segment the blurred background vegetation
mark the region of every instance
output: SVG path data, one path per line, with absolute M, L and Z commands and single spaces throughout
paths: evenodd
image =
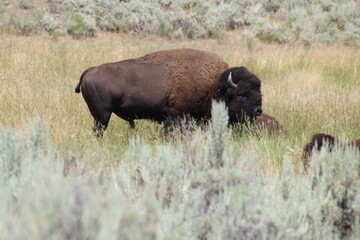
M 360 3 L 355 0 L 249 0 L 152 0 L 121 0 L 115 1 L 93 0 L 16 0 L 12 1 L 4 0 L 0 4 L 0 29 L 4 32 L 14 32 L 21 35 L 44 34 L 55 38 L 68 34 L 75 38 L 88 37 L 95 37 L 99 31 L 105 31 L 146 35 L 158 35 L 170 39 L 187 39 L 210 38 L 222 39 L 229 30 L 241 30 L 240 34 L 251 44 L 255 41 L 261 41 L 269 43 L 287 43 L 300 42 L 307 45 L 327 43 L 337 43 L 360 46 Z

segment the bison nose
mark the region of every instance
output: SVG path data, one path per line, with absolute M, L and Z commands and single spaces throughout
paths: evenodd
M 257 116 L 261 115 L 262 113 L 262 107 L 257 107 L 254 111 L 254 115 Z

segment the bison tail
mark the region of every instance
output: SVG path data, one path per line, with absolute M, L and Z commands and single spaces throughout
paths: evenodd
M 81 92 L 80 89 L 81 82 L 79 80 L 79 82 L 75 88 L 75 93 L 80 93 Z
M 79 93 L 82 91 L 80 89 L 81 83 L 85 75 L 90 68 L 88 69 L 87 70 L 83 72 L 77 85 L 75 88 L 75 93 Z

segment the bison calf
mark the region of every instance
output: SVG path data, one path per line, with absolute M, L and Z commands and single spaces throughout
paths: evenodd
M 255 132 L 256 133 L 264 132 L 270 135 L 276 135 L 284 132 L 283 127 L 276 118 L 264 112 L 262 114 L 255 118 L 257 119 L 249 126 L 251 126 L 251 130 Z
M 318 151 L 318 152 L 324 147 L 328 148 L 330 152 L 331 151 L 337 142 L 336 138 L 331 135 L 322 133 L 318 133 L 313 135 L 310 142 L 305 145 L 303 152 L 303 157 L 304 165 L 305 169 L 308 169 L 310 165 L 310 159 L 314 151 Z M 360 151 L 360 137 L 356 139 L 347 143 L 347 145 L 352 146 L 356 146 Z
M 151 53 L 138 58 L 125 60 L 119 62 L 109 63 L 87 69 L 81 76 L 78 84 L 75 89 L 77 93 L 81 92 L 94 119 L 94 130 L 97 136 L 101 137 L 109 122 L 112 113 L 129 122 L 131 127 L 135 126 L 134 119 L 150 119 L 160 123 L 166 121 L 164 128 L 171 126 L 170 122 L 179 117 L 186 115 L 198 120 L 210 118 L 212 99 L 224 101 L 228 109 L 230 123 L 244 122 L 247 116 L 253 119 L 262 113 L 261 81 L 244 67 L 238 67 L 230 68 L 220 57 L 213 53 L 191 49 L 176 49 Z

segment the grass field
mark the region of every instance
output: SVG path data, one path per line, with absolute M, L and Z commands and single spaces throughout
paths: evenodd
M 259 44 L 249 51 L 242 39 L 233 31 L 223 41 L 209 40 L 170 42 L 157 38 L 142 39 L 133 36 L 105 34 L 95 39 L 78 40 L 64 39 L 57 41 L 34 37 L 16 37 L 4 34 L 1 39 L 0 57 L 1 97 L 0 107 L 3 113 L 0 117 L 1 123 L 19 130 L 24 120 L 38 116 L 50 125 L 53 142 L 58 149 L 72 148 L 76 151 L 85 152 L 89 149 L 100 148 L 102 158 L 104 150 L 110 159 L 112 155 L 119 157 L 131 136 L 140 135 L 154 145 L 163 141 L 159 136 L 160 125 L 143 120 L 136 122 L 137 126 L 135 130 L 130 129 L 127 122 L 113 116 L 103 141 L 100 143 L 91 136 L 92 118 L 81 95 L 73 92 L 82 72 L 89 67 L 109 62 L 141 56 L 147 53 L 164 49 L 187 47 L 201 49 L 217 53 L 231 66 L 245 66 L 262 80 L 263 107 L 266 112 L 274 116 L 283 124 L 287 134 L 277 137 L 258 139 L 254 137 L 233 137 L 233 143 L 237 149 L 247 145 L 260 150 L 266 165 L 278 165 L 285 154 L 299 155 L 303 146 L 314 132 L 324 132 L 348 139 L 352 139 L 360 135 L 360 49 L 337 46 L 326 46 L 314 48 L 306 48 L 299 46 L 264 45 Z M 102 162 L 105 160 L 94 157 L 94 162 Z
M 230 32 L 223 40 L 169 41 L 155 37 L 144 38 L 128 35 L 101 33 L 97 38 L 77 40 L 62 37 L 56 41 L 39 37 L 24 37 L 9 35 L 0 35 L 0 110 L 0 123 L 21 133 L 29 120 L 39 117 L 42 121 L 40 128 L 49 129 L 54 150 L 67 159 L 76 159 L 77 169 L 76 177 L 82 176 L 81 171 L 112 178 L 114 173 L 124 161 L 138 159 L 139 163 L 170 154 L 174 159 L 181 158 L 175 150 L 168 150 L 168 146 L 185 150 L 191 155 L 203 138 L 195 132 L 193 136 L 184 140 L 180 138 L 170 142 L 159 135 L 161 125 L 145 120 L 136 121 L 136 128 L 131 130 L 127 122 L 113 116 L 102 140 L 98 141 L 92 134 L 92 118 L 81 94 L 75 94 L 74 89 L 82 72 L 89 67 L 104 63 L 142 56 L 147 53 L 159 50 L 185 47 L 205 50 L 217 53 L 231 66 L 245 66 L 262 80 L 263 106 L 264 111 L 276 117 L 284 127 L 285 133 L 278 136 L 270 136 L 264 135 L 259 138 L 252 135 L 233 133 L 230 137 L 229 146 L 233 151 L 233 156 L 228 156 L 234 163 L 241 163 L 243 159 L 256 159 L 266 176 L 277 175 L 286 159 L 296 171 L 302 168 L 301 155 L 302 149 L 313 133 L 325 132 L 347 140 L 360 136 L 360 49 L 342 46 L 322 46 L 309 48 L 297 45 L 271 45 L 260 43 L 251 46 L 242 39 L 237 32 Z M 156 208 L 150 200 L 141 198 L 141 202 L 136 200 L 137 207 L 145 204 L 150 212 L 133 213 L 137 208 L 130 208 L 125 225 L 129 224 L 129 232 L 145 225 L 144 234 L 156 232 L 149 223 L 153 217 L 161 220 L 157 227 L 166 225 L 167 217 L 172 219 L 171 230 L 179 222 L 181 217 L 172 218 L 170 213 Z M 112 207 L 99 206 L 97 201 L 103 192 L 85 178 L 79 182 L 63 179 L 58 176 L 49 186 L 54 188 L 68 184 L 73 187 L 59 192 L 66 196 L 83 183 L 87 190 L 81 190 L 79 194 L 83 194 L 89 197 L 87 191 L 95 191 L 96 197 L 85 207 L 92 208 L 94 203 L 99 213 L 103 207 L 110 213 L 114 208 L 112 204 L 118 196 L 108 192 L 103 196 Z M 37 215 L 34 225 L 30 225 L 29 229 L 15 236 L 25 236 L 28 232 L 35 239 L 48 239 L 43 231 L 44 221 L 51 219 L 49 215 Z M 200 230 L 197 236 L 214 231 L 214 221 L 209 219 L 196 225 Z M 138 188 L 126 193 L 131 197 L 121 200 L 124 206 L 136 198 Z M 185 223 L 178 239 L 187 239 Z M 140 137 L 145 144 L 137 149 L 138 143 L 135 136 Z M 44 171 L 37 178 L 51 179 Z M 25 205 L 24 209 L 41 209 L 41 205 L 33 207 Z M 23 202 L 26 198 L 23 189 L 19 197 Z M 289 184 L 299 177 L 294 175 L 294 179 L 285 177 Z M 64 199 L 62 195 L 54 192 L 54 198 Z M 186 186 L 186 178 L 181 181 L 182 191 Z M 9 212 L 1 207 L 0 216 Z M 169 181 L 176 185 L 180 183 L 170 177 Z M 37 195 L 42 195 L 41 190 L 35 187 Z M 7 223 L 18 223 L 15 217 Z M 162 239 L 174 239 L 160 234 Z M 130 167 L 130 172 L 136 175 L 136 171 Z M 99 236 L 108 236 L 100 231 Z M 150 151 L 151 147 L 159 151 Z M 159 218 L 160 214 L 165 214 L 163 218 Z M 133 239 L 145 239 L 140 236 Z M 7 191 L 1 189 L 0 194 Z M 202 155 L 198 152 L 199 160 Z M 47 200 L 52 201 L 50 196 Z

